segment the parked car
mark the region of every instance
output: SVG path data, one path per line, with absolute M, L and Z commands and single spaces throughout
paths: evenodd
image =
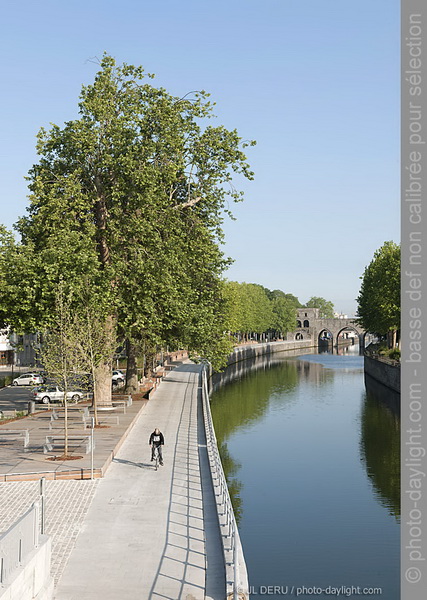
M 37 387 L 31 391 L 30 395 L 32 400 L 39 403 L 44 403 L 44 404 L 64 401 L 64 391 L 57 386 L 53 385 L 48 385 L 46 386 L 41 386 Z M 67 401 L 77 402 L 84 397 L 84 393 L 81 391 L 67 391 Z
M 124 374 L 121 370 L 117 369 L 113 371 L 112 377 L 112 381 L 113 385 L 120 385 L 124 383 L 126 378 L 125 374 Z
M 24 385 L 35 385 L 42 384 L 44 381 L 43 377 L 37 373 L 25 373 L 13 379 L 13 386 Z

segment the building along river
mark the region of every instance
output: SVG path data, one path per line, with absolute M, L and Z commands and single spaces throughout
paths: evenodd
M 211 406 L 218 443 L 238 522 L 253 597 L 267 596 L 272 599 L 295 594 L 299 586 L 300 598 L 332 596 L 319 591 L 343 586 L 341 597 L 357 591 L 366 597 L 380 596 L 388 600 L 398 600 L 400 596 L 400 424 L 398 418 L 379 399 L 365 392 L 363 372 L 363 357 L 358 355 L 358 345 L 338 351 L 342 354 L 321 353 L 292 357 L 283 352 L 256 364 L 247 365 L 252 368 L 213 392 Z M 362 594 L 364 588 L 378 588 L 370 594 Z

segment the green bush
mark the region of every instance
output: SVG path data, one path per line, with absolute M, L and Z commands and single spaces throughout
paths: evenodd
M 400 349 L 396 348 L 389 351 L 388 356 L 391 359 L 398 361 L 400 361 L 401 354 Z
M 11 384 L 12 382 L 12 376 L 8 375 L 9 376 L 1 376 L 0 379 L 0 388 L 6 387 L 6 386 Z
M 393 360 L 400 361 L 401 352 L 399 348 L 390 349 L 385 346 L 381 346 L 378 350 L 378 354 L 385 357 L 389 358 Z

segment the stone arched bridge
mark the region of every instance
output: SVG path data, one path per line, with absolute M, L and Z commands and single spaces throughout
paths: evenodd
M 319 317 L 319 308 L 301 308 L 297 310 L 297 327 L 294 332 L 288 333 L 287 338 L 292 340 L 305 339 L 310 339 L 317 345 L 322 338 L 330 341 L 334 345 L 338 345 L 339 337 L 344 332 L 349 337 L 353 337 L 358 338 L 360 347 L 364 347 L 365 336 L 366 332 L 354 319 L 337 318 L 325 319 Z

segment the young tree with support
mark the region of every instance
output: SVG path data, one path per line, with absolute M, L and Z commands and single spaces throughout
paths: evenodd
M 71 389 L 71 382 L 76 380 L 76 375 L 81 374 L 84 367 L 76 350 L 76 334 L 78 327 L 70 309 L 70 302 L 65 293 L 63 281 L 61 281 L 56 294 L 54 311 L 52 316 L 49 330 L 43 333 L 43 343 L 38 358 L 48 376 L 59 388 L 63 393 L 64 417 L 64 453 L 61 458 L 65 459 L 69 458 L 68 451 L 68 394 Z

